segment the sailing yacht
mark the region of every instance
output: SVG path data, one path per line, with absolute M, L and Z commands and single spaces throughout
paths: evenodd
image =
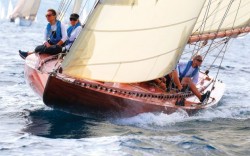
M 180 109 L 184 110 L 191 115 L 200 110 L 216 106 L 222 97 L 225 89 L 225 84 L 220 81 L 217 76 L 213 77 L 206 72 L 200 71 L 197 87 L 201 94 L 211 90 L 211 94 L 205 103 L 200 103 L 199 99 L 190 91 L 182 92 L 178 92 L 174 88 L 169 91 L 164 90 L 152 81 L 170 73 L 176 66 L 181 57 L 185 54 L 187 45 L 191 54 L 190 59 L 199 52 L 206 59 L 210 53 L 221 48 L 211 65 L 215 62 L 219 60 L 218 73 L 226 51 L 227 45 L 231 39 L 237 37 L 250 31 L 250 0 L 236 0 L 232 1 L 218 0 L 192 0 L 186 1 L 178 0 L 174 1 L 170 0 L 103 0 L 97 2 L 90 12 L 85 25 L 82 31 L 72 46 L 69 52 L 66 56 L 59 55 L 51 56 L 44 54 L 33 54 L 28 56 L 25 61 L 25 76 L 32 89 L 41 96 L 45 104 L 50 107 L 78 114 L 85 112 L 101 113 L 105 115 L 126 116 L 133 116 L 140 113 L 151 112 L 162 112 L 170 114 Z
M 9 18 L 10 18 L 11 22 L 15 22 L 15 24 L 22 26 L 30 26 L 35 19 L 36 17 L 36 15 L 40 5 L 40 0 L 19 0 L 16 5 L 14 9 Z

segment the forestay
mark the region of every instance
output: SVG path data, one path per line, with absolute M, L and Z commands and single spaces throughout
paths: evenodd
M 169 73 L 174 69 L 187 42 L 188 38 L 191 34 L 205 1 L 203 0 L 141 0 L 101 0 L 98 4 L 79 36 L 73 45 L 69 53 L 66 57 L 62 65 L 64 74 L 77 78 L 84 78 L 103 81 L 129 83 L 146 81 L 161 77 Z
M 19 0 L 16 6 L 13 11 L 12 16 L 11 14 L 11 18 L 22 17 L 26 19 L 33 20 L 35 19 L 36 15 L 40 5 L 40 0 Z

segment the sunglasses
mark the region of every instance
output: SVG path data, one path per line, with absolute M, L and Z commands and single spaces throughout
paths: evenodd
M 199 62 L 202 62 L 204 60 L 199 59 L 195 59 Z
M 75 18 L 70 18 L 70 21 L 77 21 L 77 19 Z
M 48 17 L 55 16 L 52 14 L 47 14 L 44 16 Z

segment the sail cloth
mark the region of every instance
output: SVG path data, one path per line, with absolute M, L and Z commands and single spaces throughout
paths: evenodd
M 19 0 L 13 11 L 13 12 L 10 17 L 12 19 L 14 19 L 18 17 L 24 18 L 32 21 L 35 19 L 36 15 L 40 5 L 40 0 Z
M 64 74 L 77 78 L 84 78 L 103 81 L 130 83 L 146 81 L 161 77 L 171 72 L 175 67 L 197 20 L 200 12 L 204 4 L 204 0 L 142 0 L 102 0 L 97 5 L 87 22 L 83 30 L 78 37 L 62 64 Z
M 245 27 L 250 26 L 250 0 L 206 0 L 206 2 L 204 6 L 197 22 L 193 31 L 193 35 L 198 35 L 202 34 L 215 33 L 222 31 L 245 28 Z

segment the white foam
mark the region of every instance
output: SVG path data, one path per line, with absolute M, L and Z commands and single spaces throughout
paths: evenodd
M 153 127 L 161 126 L 160 127 L 170 126 L 178 122 L 182 122 L 189 118 L 187 113 L 184 111 L 180 110 L 176 112 L 169 115 L 164 113 L 146 113 L 140 114 L 136 116 L 128 118 L 124 118 L 115 120 L 115 123 L 122 125 L 130 125 L 134 126 L 139 127 L 150 129 Z

